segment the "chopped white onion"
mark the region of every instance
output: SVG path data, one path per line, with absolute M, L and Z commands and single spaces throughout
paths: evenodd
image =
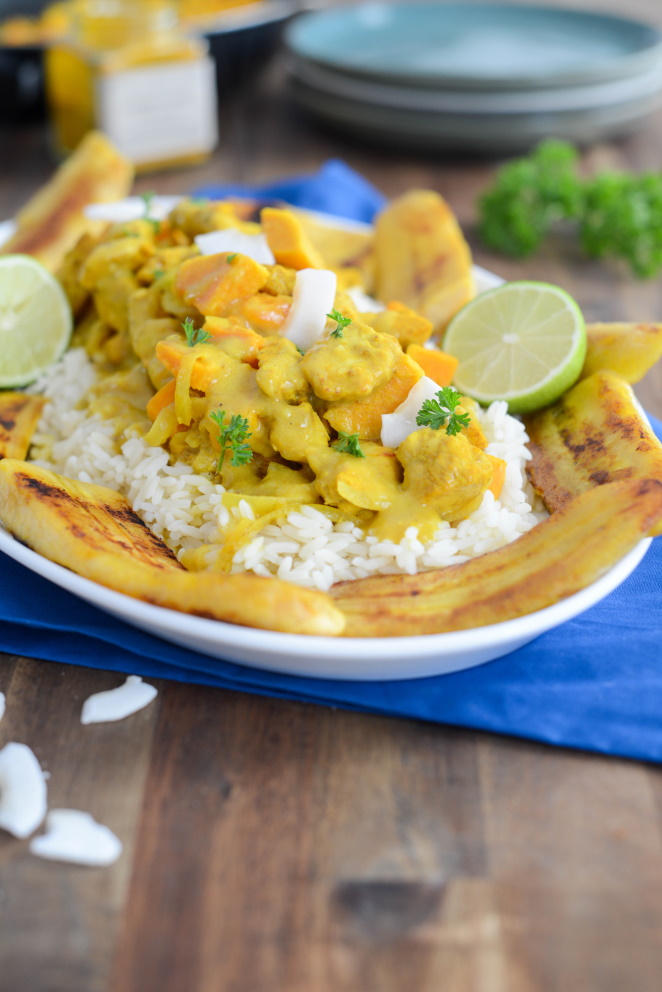
M 81 716 L 81 724 L 118 721 L 138 711 L 148 705 L 157 696 L 157 688 L 145 682 L 138 676 L 132 675 L 127 677 L 125 683 L 114 689 L 94 694 L 84 701 Z
M 293 300 L 287 317 L 282 327 L 281 334 L 293 342 L 298 348 L 305 351 L 315 343 L 323 334 L 326 324 L 327 315 L 333 308 L 335 299 L 337 279 L 335 273 L 329 270 L 308 268 L 297 271 L 293 295 Z
M 420 428 L 416 423 L 416 418 L 425 400 L 435 398 L 440 389 L 439 385 L 425 375 L 413 386 L 406 398 L 396 409 L 393 413 L 382 415 L 381 441 L 384 446 L 395 449 L 412 433 Z
M 109 828 L 96 822 L 89 813 L 72 809 L 54 809 L 49 812 L 46 821 L 46 833 L 36 837 L 30 842 L 30 853 L 43 858 L 93 866 L 108 866 L 118 859 L 122 852 L 122 843 Z
M 5 709 L 5 698 L 4 694 L 0 691 L 0 721 L 1 721 L 4 715 Z
M 9 742 L 0 752 L 0 827 L 17 837 L 24 838 L 33 833 L 43 820 L 47 809 L 47 789 L 45 777 L 36 757 L 29 747 L 21 743 Z
M 203 255 L 210 255 L 224 253 L 240 253 L 263 265 L 275 265 L 275 259 L 264 234 L 260 233 L 252 235 L 235 228 L 228 228 L 199 235 L 194 240 Z
M 145 200 L 139 196 L 132 196 L 119 201 L 90 204 L 84 208 L 84 214 L 88 219 L 104 221 L 115 223 L 124 223 L 143 218 L 146 212 Z M 149 218 L 155 220 L 162 220 L 183 200 L 181 195 L 171 196 L 154 196 L 149 203 Z
M 346 292 L 359 312 L 370 312 L 374 313 L 386 310 L 386 308 L 384 304 L 370 296 L 359 286 L 349 288 Z

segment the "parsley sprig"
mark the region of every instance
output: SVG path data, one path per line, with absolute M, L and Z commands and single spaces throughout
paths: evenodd
M 158 233 L 160 229 L 160 221 L 151 216 L 153 201 L 157 194 L 153 192 L 147 192 L 139 195 L 143 201 L 144 207 L 143 219 L 149 222 L 153 226 L 155 233 Z
M 362 458 L 366 457 L 360 446 L 358 433 L 350 434 L 339 430 L 337 440 L 332 443 L 332 447 L 340 453 L 346 453 L 355 457 Z
M 352 321 L 351 318 L 346 317 L 336 309 L 332 309 L 332 312 L 326 314 L 326 316 L 335 321 L 337 326 L 331 333 L 331 337 L 342 338 L 343 336 L 343 329 L 349 325 Z
M 492 186 L 481 197 L 479 203 L 479 232 L 485 244 L 499 252 L 516 257 L 526 257 L 536 251 L 550 232 L 561 223 L 563 230 L 576 236 L 584 253 L 591 258 L 622 258 L 636 276 L 648 279 L 662 271 L 662 172 L 636 174 L 608 170 L 586 178 L 578 174 L 578 153 L 569 143 L 549 139 L 541 143 L 529 156 L 512 161 L 500 169 Z
M 249 445 L 244 442 L 251 436 L 248 420 L 240 415 L 232 415 L 228 423 L 225 423 L 226 410 L 221 412 L 213 411 L 209 416 L 217 425 L 220 429 L 218 436 L 221 452 L 217 467 L 217 473 L 221 473 L 226 453 L 232 451 L 231 465 L 236 466 L 244 465 L 251 461 L 253 452 Z
M 192 318 L 187 317 L 181 325 L 185 333 L 188 346 L 192 347 L 198 344 L 205 343 L 210 340 L 211 336 L 208 332 L 201 328 L 195 328 Z
M 416 425 L 421 426 L 428 426 L 434 430 L 438 430 L 445 426 L 447 435 L 453 436 L 459 433 L 461 429 L 469 426 L 471 416 L 467 413 L 454 413 L 461 400 L 461 395 L 451 387 L 443 387 L 436 394 L 437 399 L 429 399 L 424 401 L 416 419 Z

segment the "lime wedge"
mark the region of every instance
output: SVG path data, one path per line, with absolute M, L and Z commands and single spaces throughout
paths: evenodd
M 36 259 L 23 255 L 0 256 L 0 388 L 20 387 L 33 381 L 47 368 L 62 355 L 68 344 L 72 329 L 72 314 L 67 298 L 59 282 Z
M 442 348 L 460 361 L 454 377 L 454 385 L 461 392 L 485 404 L 498 400 L 507 400 L 510 413 L 524 413 L 539 409 L 554 402 L 579 378 L 587 351 L 585 323 L 577 303 L 559 287 L 544 283 L 523 281 L 506 283 L 480 295 L 463 307 L 448 325 Z

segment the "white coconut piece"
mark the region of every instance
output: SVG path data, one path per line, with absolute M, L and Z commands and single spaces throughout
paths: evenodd
M 24 838 L 33 833 L 43 820 L 47 810 L 47 788 L 45 778 L 38 761 L 31 749 L 22 743 L 10 742 L 0 751 L 0 827 L 19 838 Z
M 140 676 L 130 675 L 122 685 L 114 689 L 101 692 L 92 695 L 86 699 L 82 707 L 81 724 L 119 721 L 147 706 L 157 696 L 157 689 L 153 686 L 144 682 Z
M 385 305 L 367 294 L 361 286 L 355 286 L 345 290 L 359 312 L 369 312 L 374 313 L 383 311 L 386 309 Z
M 145 200 L 139 196 L 131 196 L 119 201 L 90 204 L 84 208 L 84 213 L 87 218 L 93 220 L 106 221 L 112 223 L 124 223 L 143 218 L 145 214 Z M 149 218 L 155 220 L 164 220 L 182 199 L 181 195 L 169 196 L 154 196 L 149 202 Z
M 416 418 L 425 400 L 430 399 L 435 399 L 440 389 L 439 385 L 428 377 L 424 376 L 413 386 L 406 398 L 396 409 L 393 413 L 382 415 L 381 441 L 384 446 L 395 449 L 412 433 L 420 428 L 416 423 Z
M 108 866 L 117 860 L 122 852 L 122 843 L 109 828 L 95 821 L 89 813 L 73 809 L 53 809 L 48 814 L 46 821 L 46 833 L 33 838 L 30 844 L 30 852 L 39 857 L 91 866 Z
M 334 307 L 337 281 L 336 274 L 328 269 L 300 269 L 296 274 L 292 304 L 287 317 L 282 326 L 281 334 L 289 339 L 300 349 L 305 351 L 319 339 L 325 330 L 327 315 Z
M 250 235 L 236 228 L 228 228 L 223 230 L 215 231 L 199 235 L 193 240 L 203 255 L 210 255 L 224 253 L 240 253 L 263 265 L 275 265 L 275 258 L 268 244 L 266 236 L 261 233 Z
M 5 710 L 5 698 L 4 694 L 0 691 L 0 722 L 4 716 Z

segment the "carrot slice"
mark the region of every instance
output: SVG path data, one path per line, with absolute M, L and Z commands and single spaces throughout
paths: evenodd
M 165 407 L 174 402 L 176 381 L 174 378 L 160 388 L 148 402 L 146 406 L 146 412 L 152 422 L 155 422 L 157 416 Z
M 225 316 L 236 306 L 263 288 L 267 281 L 269 273 L 266 268 L 247 256 L 236 253 L 232 254 L 221 253 L 212 255 L 194 257 L 182 263 L 177 272 L 175 283 L 176 289 L 187 303 L 196 306 L 204 316 Z
M 308 239 L 298 218 L 288 210 L 266 207 L 261 212 L 261 221 L 269 246 L 278 264 L 299 270 L 306 268 L 326 268 L 324 261 Z
M 493 465 L 492 478 L 488 490 L 493 493 L 495 500 L 499 498 L 505 482 L 505 477 L 507 466 L 507 462 L 495 456 L 487 454 Z

